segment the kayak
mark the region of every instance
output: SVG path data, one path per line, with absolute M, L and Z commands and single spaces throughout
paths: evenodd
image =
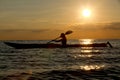
M 4 42 L 5 44 L 14 48 L 19 49 L 23 49 L 36 48 L 63 48 L 76 47 L 108 47 L 108 44 L 106 43 L 100 43 L 86 44 L 68 44 L 65 46 L 60 45 L 62 44 L 30 44 L 16 43 L 8 42 Z

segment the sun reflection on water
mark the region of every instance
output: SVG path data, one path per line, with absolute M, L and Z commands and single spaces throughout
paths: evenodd
M 80 66 L 80 69 L 88 71 L 91 70 L 97 70 L 101 69 L 105 67 L 105 65 L 86 65 L 84 66 Z
M 95 54 L 100 54 L 101 53 L 99 49 L 96 49 L 92 47 L 82 47 L 79 49 L 73 49 L 70 55 L 72 57 L 76 59 L 78 59 L 82 57 L 83 58 L 90 58 L 95 56 Z M 92 44 L 94 40 L 92 39 L 80 39 L 80 43 L 83 44 L 81 43 L 86 44 Z
M 80 44 L 92 44 L 94 40 L 95 39 L 81 39 L 79 40 Z
M 76 60 L 78 60 L 76 59 L 80 60 L 84 59 L 89 62 L 86 62 L 90 64 L 79 65 L 82 64 L 78 62 L 78 64 L 71 66 L 70 67 L 70 68 L 75 69 L 79 69 L 87 71 L 94 70 L 99 70 L 104 68 L 105 66 L 105 64 L 94 64 L 92 63 L 91 65 L 91 61 L 90 63 L 88 59 L 92 60 L 91 56 L 92 57 L 97 56 L 96 54 L 100 54 L 102 52 L 100 50 L 92 47 L 81 47 L 81 49 L 74 49 L 70 55 L 72 57 Z M 93 44 L 95 40 L 91 39 L 81 39 L 79 40 L 80 44 L 85 44 L 85 45 L 89 44 Z
M 91 50 L 81 50 L 82 53 L 91 53 L 93 51 Z
M 104 63 L 103 65 L 88 65 L 76 66 L 78 65 L 74 66 L 71 66 L 71 68 L 84 70 L 86 71 L 95 70 L 99 70 L 104 68 L 105 67 Z
M 70 55 L 69 53 L 69 56 L 75 58 L 75 59 L 86 58 L 90 58 L 95 56 L 101 53 L 100 50 L 86 50 L 82 49 L 78 51 L 77 50 L 73 50 L 71 53 Z
M 80 55 L 74 55 L 75 60 L 76 59 L 79 59 L 81 57 L 85 58 L 86 57 L 90 58 L 90 57 L 94 56 L 90 54 L 88 55 L 78 54 Z

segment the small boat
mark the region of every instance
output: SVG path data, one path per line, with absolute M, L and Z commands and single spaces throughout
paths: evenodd
M 16 43 L 8 42 L 4 42 L 5 44 L 14 48 L 19 49 L 24 49 L 37 48 L 62 48 L 75 47 L 108 47 L 108 43 L 100 43 L 86 44 L 68 44 L 65 46 L 64 47 L 60 44 L 30 44 Z M 111 45 L 110 47 L 112 47 Z

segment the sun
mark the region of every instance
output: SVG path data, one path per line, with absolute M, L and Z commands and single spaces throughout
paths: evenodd
M 92 12 L 88 9 L 84 9 L 82 12 L 82 15 L 85 17 L 90 17 L 91 13 Z

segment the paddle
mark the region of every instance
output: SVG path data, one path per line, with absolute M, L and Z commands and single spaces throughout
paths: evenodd
M 46 43 L 49 44 L 51 42 L 56 40 L 60 38 L 61 37 L 58 37 Z M 70 31 L 65 32 L 65 35 L 71 34 L 73 31 L 69 30 Z

